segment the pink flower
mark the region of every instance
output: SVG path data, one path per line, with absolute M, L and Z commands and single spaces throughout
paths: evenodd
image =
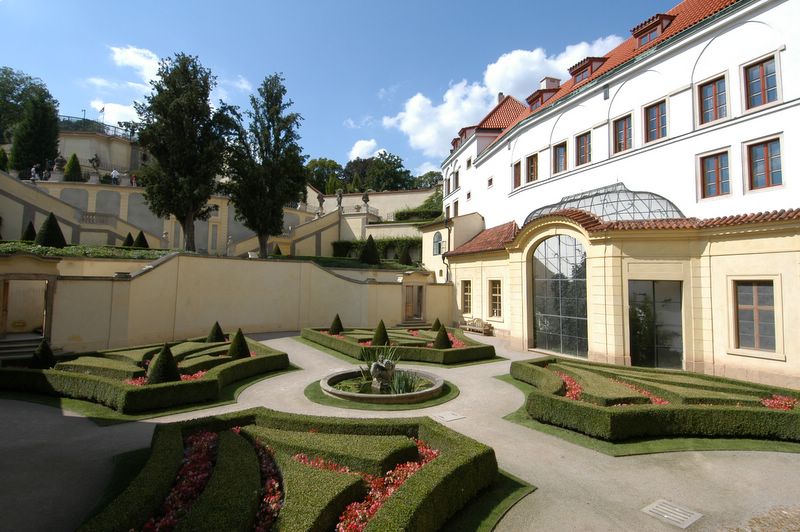
M 649 398 L 652 404 L 661 405 L 665 405 L 670 403 L 666 400 L 641 387 L 632 384 L 616 379 L 610 379 L 613 381 L 623 385 Z
M 774 394 L 769 398 L 765 398 L 761 400 L 761 404 L 769 409 L 782 410 L 788 411 L 793 409 L 800 401 L 797 399 L 792 397 Z
M 372 346 L 372 341 L 370 340 L 366 340 L 364 341 L 359 341 L 359 343 L 361 346 L 365 346 L 367 347 Z
M 132 378 L 134 379 L 128 379 L 124 381 L 127 384 L 135 386 L 143 386 L 147 384 L 148 380 L 146 376 L 141 376 L 143 377 Z
M 410 335 L 414 336 L 415 337 L 419 337 L 420 334 L 418 330 L 413 330 L 413 329 L 408 331 Z
M 207 370 L 200 370 L 193 374 L 185 375 L 185 374 L 180 376 L 182 382 L 183 381 L 192 381 L 197 380 L 203 377 L 207 372 Z
M 556 371 L 555 373 L 559 375 L 566 386 L 566 390 L 565 397 L 572 400 L 581 400 L 582 390 L 581 386 L 571 377 L 564 373 Z

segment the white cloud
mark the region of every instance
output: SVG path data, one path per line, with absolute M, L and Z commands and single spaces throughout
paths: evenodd
M 569 45 L 558 54 L 550 55 L 542 48 L 531 50 L 515 50 L 504 54 L 486 67 L 482 82 L 469 82 L 465 80 L 449 85 L 440 102 L 435 104 L 428 96 L 418 93 L 405 102 L 403 110 L 394 116 L 384 116 L 382 122 L 385 128 L 396 128 L 406 134 L 412 148 L 422 151 L 426 157 L 444 157 L 449 153 L 450 141 L 462 127 L 477 123 L 496 103 L 497 92 L 510 94 L 522 100 L 537 89 L 542 78 L 548 76 L 567 79 L 569 67 L 588 56 L 602 56 L 624 40 L 614 34 L 589 43 L 585 42 Z
M 357 120 L 357 121 L 349 117 L 343 121 L 343 126 L 349 129 L 359 129 L 365 127 L 372 126 L 374 122 L 374 117 L 370 115 L 366 115 Z
M 376 156 L 386 151 L 384 148 L 377 149 L 377 141 L 374 139 L 363 139 L 355 142 L 348 155 L 348 160 L 353 160 L 357 158 L 366 158 Z
M 378 90 L 377 95 L 379 100 L 392 100 L 397 91 L 399 87 L 398 85 L 393 85 L 389 87 L 383 87 Z
M 144 82 L 148 83 L 157 77 L 159 57 L 150 50 L 129 45 L 123 48 L 119 47 L 110 47 L 112 54 L 112 59 L 117 66 L 128 67 L 133 68 Z
M 101 99 L 93 99 L 89 105 L 99 113 L 104 108 L 104 112 L 102 117 L 105 124 L 115 125 L 119 122 L 130 121 L 136 121 L 138 117 L 133 105 L 126 105 L 105 101 Z
M 430 171 L 440 171 L 440 166 L 436 164 L 429 161 L 425 161 L 414 170 L 416 176 L 420 176 Z
M 85 80 L 87 83 L 98 88 L 102 89 L 119 88 L 119 83 L 115 82 L 102 78 L 96 77 L 91 77 Z
M 243 75 L 238 75 L 236 80 L 232 82 L 233 86 L 242 91 L 249 92 L 253 91 L 253 86 Z

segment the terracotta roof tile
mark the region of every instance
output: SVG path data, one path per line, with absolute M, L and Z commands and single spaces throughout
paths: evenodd
M 505 128 L 486 149 L 494 145 L 504 137 L 512 127 L 526 118 L 549 107 L 578 88 L 597 78 L 606 74 L 644 52 L 690 28 L 740 0 L 685 0 L 665 13 L 676 18 L 671 23 L 658 37 L 641 47 L 637 47 L 637 39 L 632 36 L 605 55 L 606 61 L 586 79 L 576 84 L 573 79 L 567 80 L 553 96 L 540 106 L 533 110 L 526 108 L 525 112 L 520 113 L 513 122 L 509 123 Z
M 476 127 L 490 129 L 503 129 L 509 126 L 523 111 L 527 110 L 527 106 L 511 96 L 505 96 L 483 119 Z
M 505 249 L 505 244 L 512 241 L 515 237 L 519 229 L 516 223 L 512 221 L 483 231 L 470 240 L 454 250 L 443 254 L 447 257 L 475 253 L 501 250 Z

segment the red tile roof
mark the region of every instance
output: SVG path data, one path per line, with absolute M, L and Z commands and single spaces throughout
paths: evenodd
M 519 229 L 516 223 L 512 221 L 483 231 L 467 242 L 455 249 L 444 254 L 447 257 L 475 253 L 501 250 L 505 249 L 505 244 L 512 241 L 515 237 Z
M 527 106 L 511 96 L 505 96 L 481 121 L 476 127 L 490 129 L 503 129 L 509 126 L 523 111 L 527 110 Z
M 606 61 L 586 79 L 576 84 L 572 78 L 562 84 L 558 92 L 545 103 L 533 110 L 527 110 L 519 114 L 494 141 L 486 149 L 496 144 L 512 127 L 528 117 L 549 107 L 554 103 L 580 87 L 622 65 L 656 45 L 670 39 L 740 0 L 684 0 L 665 14 L 675 17 L 671 24 L 665 28 L 662 34 L 645 45 L 637 48 L 638 40 L 632 36 L 605 55 Z

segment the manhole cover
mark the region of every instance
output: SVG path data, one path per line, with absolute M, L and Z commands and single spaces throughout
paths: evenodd
M 684 529 L 688 528 L 703 515 L 689 509 L 663 499 L 659 499 L 641 510 L 643 512 L 664 522 L 678 527 Z
M 440 413 L 431 415 L 432 418 L 440 422 L 448 422 L 456 420 L 465 418 L 465 416 L 456 413 L 451 411 L 448 411 Z

